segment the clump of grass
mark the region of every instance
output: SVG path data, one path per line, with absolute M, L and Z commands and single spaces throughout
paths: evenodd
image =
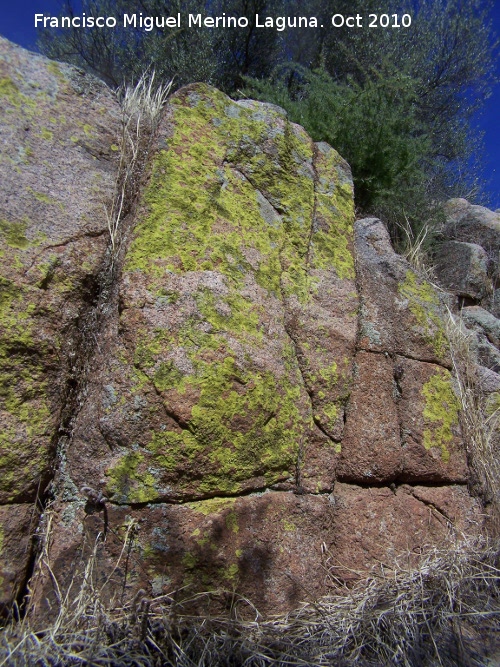
M 433 236 L 434 232 L 428 224 L 423 224 L 418 231 L 414 230 L 406 217 L 404 222 L 397 224 L 400 233 L 401 239 L 398 250 L 403 257 L 426 279 L 431 282 L 435 282 L 435 277 L 429 257 L 429 250 L 433 243 Z
M 409 667 L 443 665 L 485 665 L 486 652 L 500 646 L 500 549 L 477 541 L 466 540 L 446 549 L 429 551 L 416 568 L 410 566 L 410 556 L 361 579 L 350 589 L 340 588 L 333 594 L 314 603 L 305 604 L 291 614 L 264 621 L 249 601 L 234 594 L 211 592 L 176 604 L 175 594 L 149 599 L 142 590 L 125 607 L 106 609 L 99 598 L 99 589 L 91 584 L 95 555 L 90 556 L 83 583 L 72 603 L 61 597 L 63 613 L 46 628 L 34 630 L 30 625 L 29 615 L 21 622 L 8 624 L 0 638 L 0 666 L 24 667 L 86 665 L 101 667 L 113 665 L 157 665 L 177 667 L 284 666 L 351 666 L 400 665 Z M 231 613 L 226 617 L 193 617 L 187 611 L 203 597 L 224 597 L 232 599 Z
M 155 86 L 155 72 L 149 76 L 143 74 L 135 86 L 127 86 L 119 91 L 122 114 L 121 123 L 121 134 L 119 144 L 119 163 L 111 205 L 105 209 L 111 244 L 112 261 L 116 255 L 119 236 L 120 224 L 137 195 L 142 174 L 146 165 L 152 142 L 158 128 L 162 110 L 170 93 L 172 82 Z
M 288 616 L 260 623 L 258 619 L 252 622 L 215 620 L 193 626 L 182 645 L 181 660 L 171 665 L 251 665 L 257 667 L 268 665 L 352 666 L 399 665 L 415 667 L 442 665 L 484 665 L 486 637 L 492 640 L 497 629 L 500 612 L 499 588 L 500 560 L 498 548 L 489 548 L 472 540 L 456 544 L 454 549 L 431 550 L 415 568 L 410 567 L 406 558 L 366 578 L 360 578 L 354 588 L 340 591 L 313 604 L 306 604 Z

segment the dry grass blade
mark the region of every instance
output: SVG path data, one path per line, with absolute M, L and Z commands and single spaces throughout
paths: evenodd
M 427 253 L 426 248 L 431 234 L 429 225 L 424 224 L 416 235 L 407 218 L 404 223 L 399 223 L 397 227 L 401 230 L 404 239 L 402 243 L 401 253 L 408 262 L 423 276 L 428 280 L 433 283 L 435 279 Z
M 162 109 L 165 104 L 171 89 L 172 81 L 165 85 L 155 86 L 155 74 L 154 72 L 149 76 L 144 74 L 134 87 L 127 86 L 122 93 L 122 106 L 123 114 L 129 126 L 135 119 L 136 127 L 136 136 L 139 132 L 141 123 L 145 120 L 150 125 L 152 130 L 156 130 L 160 118 Z

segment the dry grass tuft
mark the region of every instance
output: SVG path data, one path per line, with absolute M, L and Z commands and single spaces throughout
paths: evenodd
M 171 89 L 172 81 L 165 85 L 155 86 L 155 72 L 149 76 L 143 75 L 135 86 L 127 86 L 120 92 L 122 116 L 119 148 L 119 166 L 111 205 L 105 209 L 111 244 L 112 258 L 116 255 L 119 236 L 120 222 L 126 214 L 139 189 L 140 181 L 151 147 L 151 142 L 157 131 L 162 111 Z
M 417 233 L 412 228 L 408 220 L 406 218 L 405 222 L 398 224 L 398 228 L 402 234 L 403 239 L 401 244 L 400 253 L 424 278 L 433 283 L 435 278 L 431 263 L 428 254 L 428 247 L 431 242 L 432 233 L 429 225 L 424 224 Z
M 417 568 L 408 567 L 409 558 L 362 580 L 353 588 L 304 606 L 289 615 L 263 622 L 248 600 L 234 595 L 231 618 L 193 617 L 186 612 L 194 600 L 176 603 L 173 595 L 149 599 L 142 590 L 126 607 L 106 610 L 100 600 L 100 590 L 92 583 L 94 557 L 90 557 L 84 580 L 73 600 L 60 594 L 60 613 L 55 621 L 44 629 L 35 631 L 27 618 L 5 628 L 0 639 L 0 666 L 23 667 L 90 665 L 96 667 L 119 666 L 231 667 L 299 666 L 352 666 L 399 665 L 411 667 L 465 665 L 469 667 L 487 664 L 485 657 L 489 644 L 499 646 L 500 590 L 500 549 L 476 542 L 463 540 L 452 549 L 430 551 Z M 223 592 L 212 592 L 204 597 L 219 597 Z

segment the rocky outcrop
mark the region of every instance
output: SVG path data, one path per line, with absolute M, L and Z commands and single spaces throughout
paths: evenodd
M 171 97 L 156 138 L 156 151 L 134 215 L 122 223 L 121 254 L 113 257 L 113 273 L 109 272 L 110 249 L 101 204 L 111 197 L 117 168 L 112 156 L 119 132 L 117 103 L 106 89 L 92 82 L 86 92 L 78 87 L 79 73 L 41 59 L 28 61 L 23 51 L 2 42 L 5 83 L 2 98 L 11 137 L 6 159 L 22 155 L 17 182 L 34 182 L 19 189 L 22 199 L 5 212 L 4 240 L 9 273 L 9 327 L 1 330 L 9 351 L 2 359 L 19 389 L 14 399 L 2 393 L 3 409 L 14 429 L 4 448 L 3 480 L 14 467 L 11 456 L 41 463 L 17 468 L 3 501 L 12 518 L 3 554 L 11 556 L 4 602 L 19 594 L 28 561 L 14 535 L 28 535 L 26 506 L 33 522 L 36 495 L 51 503 L 39 530 L 51 526 L 43 557 L 62 588 L 81 573 L 89 557 L 108 597 L 130 595 L 143 588 L 150 595 L 224 589 L 247 595 L 263 612 L 283 611 L 327 592 L 326 568 L 335 567 L 339 582 L 404 553 L 412 553 L 481 527 L 481 504 L 467 492 L 468 472 L 439 293 L 392 250 L 384 225 L 373 218 L 355 222 L 349 165 L 327 144 L 316 144 L 277 107 L 250 101 L 236 102 L 204 84 L 186 87 Z M 21 95 L 39 95 L 27 82 L 31 72 L 43 92 L 51 139 L 39 135 L 28 156 L 21 138 L 32 108 Z M 31 584 L 40 613 L 58 607 L 52 580 L 43 576 Z M 75 190 L 56 204 L 56 174 Z M 12 234 L 23 223 L 23 241 L 14 245 Z M 41 426 L 30 415 L 43 407 Z M 30 330 L 31 342 L 18 342 Z
M 60 437 L 65 435 L 74 406 L 75 388 L 83 371 L 83 330 L 90 322 L 97 298 L 98 280 L 107 249 L 107 227 L 102 208 L 111 199 L 115 176 L 114 143 L 119 132 L 119 109 L 111 93 L 105 86 L 73 69 L 28 53 L 0 38 L 1 177 L 0 182 L 0 369 L 0 498 L 5 539 L 0 541 L 3 566 L 0 570 L 0 604 L 9 603 L 22 586 L 30 554 L 28 534 L 37 526 L 37 505 L 54 473 L 55 454 Z
M 445 224 L 443 232 L 446 239 L 479 245 L 487 254 L 491 264 L 490 270 L 495 279 L 498 280 L 500 241 L 500 214 L 478 205 L 471 205 L 466 199 L 451 199 L 445 207 Z
M 472 205 L 463 199 L 452 199 L 445 205 L 445 224 L 443 230 L 444 235 L 454 240 L 446 242 L 440 247 L 436 257 L 436 275 L 441 285 L 457 298 L 451 308 L 460 316 L 467 329 L 474 333 L 474 350 L 477 356 L 479 374 L 483 377 L 490 376 L 486 386 L 492 386 L 491 371 L 498 373 L 500 369 L 500 310 L 498 306 L 498 262 L 500 247 L 500 214 L 479 206 Z

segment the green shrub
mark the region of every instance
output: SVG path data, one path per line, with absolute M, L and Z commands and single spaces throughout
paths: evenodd
M 277 104 L 286 109 L 291 120 L 304 126 L 315 141 L 325 141 L 335 147 L 349 163 L 353 173 L 356 203 L 359 214 L 378 214 L 388 223 L 394 236 L 398 237 L 398 220 L 411 219 L 415 226 L 423 225 L 435 213 L 433 205 L 429 205 L 428 192 L 430 174 L 435 168 L 430 157 L 432 139 L 418 115 L 416 82 L 404 74 L 381 75 L 368 80 L 363 85 L 353 80 L 343 83 L 336 82 L 323 70 L 312 72 L 300 69 L 282 72 L 276 81 L 249 81 L 248 94 Z M 297 82 L 287 86 L 283 80 L 296 76 Z

